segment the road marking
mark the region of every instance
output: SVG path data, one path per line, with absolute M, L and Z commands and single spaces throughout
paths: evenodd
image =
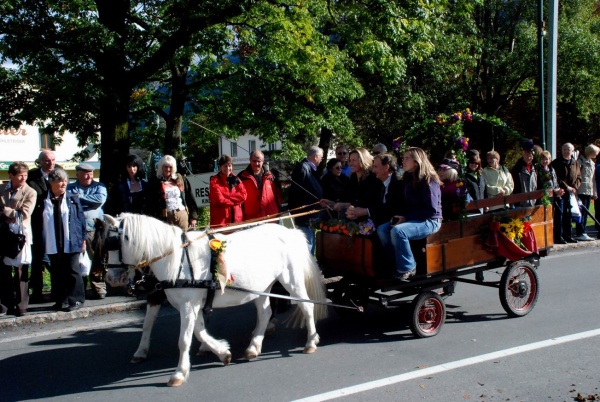
M 597 329 L 565 336 L 532 343 L 486 354 L 442 364 L 437 366 L 427 368 L 356 385 L 308 397 L 297 400 L 293 402 L 314 402 L 325 401 L 383 387 L 451 370 L 518 354 L 561 344 L 593 337 L 600 335 L 600 329 Z

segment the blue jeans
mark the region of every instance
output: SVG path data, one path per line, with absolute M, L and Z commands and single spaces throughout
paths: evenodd
M 316 244 L 315 237 L 315 233 L 313 229 L 311 227 L 307 226 L 297 226 L 297 229 L 302 231 L 305 235 L 308 244 L 308 248 L 312 256 L 313 255 L 314 257 L 315 253 Z
M 384 248 L 390 257 L 395 259 L 396 266 L 396 270 L 399 274 L 416 269 L 416 263 L 410 247 L 410 240 L 416 240 L 425 238 L 432 234 L 436 233 L 441 227 L 441 221 L 436 219 L 428 219 L 424 221 L 408 221 L 392 227 L 390 222 L 380 225 L 377 229 L 377 234 Z

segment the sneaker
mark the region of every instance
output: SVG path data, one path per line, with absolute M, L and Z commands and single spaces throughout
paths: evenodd
M 578 241 L 572 238 L 565 238 L 564 240 L 568 243 L 578 243 Z
M 412 276 L 414 276 L 416 272 L 416 269 L 411 269 L 413 270 L 402 272 L 397 272 L 394 276 L 395 279 L 405 282 L 408 282 Z
M 583 234 L 576 237 L 575 236 L 575 240 L 582 241 L 591 241 L 595 240 L 593 239 L 586 234 L 585 233 Z
M 83 303 L 79 302 L 75 302 L 75 304 L 69 305 L 67 309 L 65 309 L 69 312 L 75 311 L 83 307 Z

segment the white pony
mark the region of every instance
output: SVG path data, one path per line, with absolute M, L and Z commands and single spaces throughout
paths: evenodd
M 233 278 L 232 286 L 262 292 L 269 292 L 275 281 L 279 281 L 293 297 L 325 302 L 325 293 L 320 272 L 314 259 L 309 252 L 305 237 L 300 231 L 288 229 L 278 224 L 263 224 L 250 229 L 240 230 L 230 235 L 218 235 L 219 239 L 225 241 L 226 249 L 224 255 L 229 272 Z M 159 281 L 174 281 L 180 279 L 192 279 L 191 269 L 185 258 L 182 269 L 182 229 L 143 215 L 123 214 L 119 218 L 105 217 L 106 221 L 121 228 L 120 236 L 122 260 L 126 265 L 133 265 L 159 257 L 165 256 L 150 264 L 150 268 Z M 178 386 L 187 380 L 190 368 L 189 351 L 193 333 L 202 343 L 202 348 L 211 350 L 226 366 L 231 360 L 228 341 L 214 339 L 207 333 L 201 309 L 206 301 L 207 290 L 203 288 L 172 288 L 165 290 L 168 301 L 180 312 L 181 324 L 179 341 L 180 357 L 178 366 L 168 382 L 168 386 Z M 253 301 L 257 309 L 257 324 L 250 343 L 245 352 L 245 359 L 254 359 L 260 354 L 265 331 L 271 315 L 270 298 L 225 288 L 224 294 L 217 288 L 213 304 L 214 308 L 230 307 Z M 190 244 L 188 250 L 195 280 L 211 279 L 211 251 L 209 247 L 209 239 L 205 232 L 187 232 L 186 237 Z M 325 317 L 327 309 L 324 305 L 303 302 L 297 304 L 296 316 L 299 311 L 303 314 L 308 336 L 303 353 L 315 353 L 319 341 L 315 321 Z M 142 337 L 132 362 L 143 361 L 147 356 L 152 326 L 161 307 L 148 304 Z

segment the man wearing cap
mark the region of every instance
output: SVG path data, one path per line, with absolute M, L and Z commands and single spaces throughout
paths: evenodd
M 535 165 L 533 149 L 534 145 L 530 139 L 522 143 L 522 158 L 519 159 L 511 170 L 514 186 L 513 194 L 533 192 L 537 190 L 537 175 Z M 533 206 L 537 203 L 535 199 L 522 201 L 518 206 L 529 207 Z
M 90 274 L 90 283 L 94 296 L 101 299 L 106 297 L 106 283 L 104 282 L 105 270 L 102 265 L 94 262 L 92 242 L 94 235 L 94 225 L 95 219 L 99 219 L 103 220 L 103 207 L 107 199 L 107 190 L 104 184 L 93 180 L 93 175 L 94 167 L 87 163 L 80 163 L 76 168 L 76 182 L 70 183 L 67 187 L 67 193 L 74 194 L 78 196 L 82 206 L 86 220 L 87 237 L 86 242 L 86 250 L 92 262 L 92 268 Z
M 373 156 L 379 155 L 380 154 L 387 153 L 387 149 L 386 145 L 382 143 L 377 143 L 379 144 L 374 145 L 372 152 L 371 152 Z

